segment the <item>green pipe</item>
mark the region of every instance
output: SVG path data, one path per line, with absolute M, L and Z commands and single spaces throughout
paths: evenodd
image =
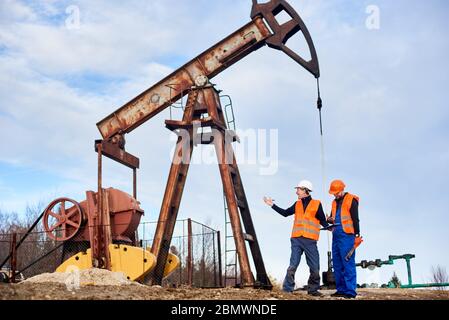
M 408 277 L 408 285 L 400 285 L 399 289 L 400 288 L 406 289 L 419 288 L 443 287 L 449 287 L 449 283 L 439 283 L 417 284 L 413 284 L 412 280 L 411 265 L 410 260 L 416 257 L 414 254 L 406 254 L 399 256 L 393 255 L 389 255 L 388 260 L 384 261 L 377 259 L 374 261 L 367 261 L 365 260 L 355 265 L 364 268 L 371 266 L 380 267 L 383 265 L 393 265 L 395 260 L 403 259 L 406 260 L 407 271 Z M 389 288 L 396 288 L 394 284 L 390 281 L 387 286 Z
M 401 285 L 400 288 L 406 289 L 421 288 L 438 287 L 449 287 L 449 283 L 430 283 L 428 284 L 417 284 Z
M 411 286 L 413 282 L 412 281 L 411 269 L 410 260 L 409 258 L 404 259 L 406 260 L 408 275 L 408 285 L 410 285 Z

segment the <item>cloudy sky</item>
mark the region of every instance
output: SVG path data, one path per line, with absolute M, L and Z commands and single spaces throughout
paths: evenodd
M 432 266 L 441 265 L 449 268 L 446 186 L 449 180 L 449 161 L 447 92 L 449 80 L 448 45 L 449 4 L 443 0 L 352 1 L 289 0 L 305 21 L 314 40 L 321 66 L 321 84 L 324 103 L 325 157 L 325 177 L 327 182 L 335 178 L 345 179 L 349 191 L 360 196 L 361 231 L 365 241 L 357 252 L 357 260 L 385 259 L 391 254 L 415 253 L 412 270 L 415 282 L 429 282 Z M 32 1 L 2 0 L 0 6 L 0 131 L 3 140 L 0 155 L 0 210 L 7 212 L 23 212 L 27 204 L 46 203 L 63 195 L 82 202 L 86 190 L 96 190 L 96 155 L 93 150 L 93 141 L 101 137 L 95 124 L 116 109 L 218 41 L 250 21 L 250 0 L 78 1 Z M 295 202 L 294 185 L 301 179 L 310 179 L 315 185 L 314 197 L 319 198 L 329 207 L 331 199 L 323 190 L 318 115 L 315 105 L 316 89 L 314 77 L 283 53 L 264 47 L 217 76 L 213 82 L 233 99 L 237 127 L 242 130 L 277 130 L 277 148 L 271 160 L 277 166 L 273 175 L 260 174 L 268 164 L 259 157 L 254 164 L 244 160 L 240 168 L 268 273 L 282 280 L 289 261 L 289 240 L 292 218 L 283 218 L 262 203 L 262 196 L 271 195 L 282 208 Z M 165 111 L 127 136 L 127 150 L 141 158 L 138 184 L 140 200 L 148 221 L 157 220 L 170 164 L 174 139 L 163 123 L 170 115 Z M 217 165 L 201 163 L 191 166 L 178 218 L 192 218 L 222 230 L 224 220 L 222 190 Z M 386 283 L 395 270 L 406 283 L 405 261 L 373 271 L 359 270 L 359 283 Z M 108 160 L 105 165 L 105 185 L 131 192 L 131 173 Z M 326 269 L 327 235 L 323 233 L 319 243 L 322 270 Z M 297 285 L 304 285 L 308 276 L 304 258 L 297 275 Z M 196 154 L 212 151 L 204 148 L 196 150 Z

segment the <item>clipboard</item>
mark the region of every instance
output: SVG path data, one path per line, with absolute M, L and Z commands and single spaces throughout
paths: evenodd
M 341 225 L 341 223 L 336 223 L 334 224 L 330 224 L 326 227 L 321 228 L 320 230 L 328 230 L 334 227 Z

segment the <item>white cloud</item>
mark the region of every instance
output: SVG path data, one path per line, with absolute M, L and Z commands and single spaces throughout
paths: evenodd
M 0 3 L 0 24 L 3 25 L 13 22 L 13 23 L 19 21 L 35 20 L 36 16 L 32 9 L 18 1 L 14 0 L 5 0 Z

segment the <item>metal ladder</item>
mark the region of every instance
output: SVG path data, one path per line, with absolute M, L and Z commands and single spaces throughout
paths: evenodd
M 224 286 L 226 287 L 230 280 L 236 287 L 239 285 L 238 276 L 238 254 L 235 245 L 234 238 L 229 218 L 229 214 L 225 194 L 223 194 L 223 198 L 225 219 L 225 251 L 225 263 Z M 234 130 L 234 132 L 236 128 L 235 121 L 235 117 L 232 104 L 232 98 L 228 95 L 221 95 L 220 100 L 224 99 L 227 102 L 223 104 L 223 108 L 226 121 L 228 129 Z
M 173 120 L 173 113 L 172 109 L 182 109 L 183 112 L 185 110 L 184 95 L 185 94 L 181 93 L 181 98 L 177 101 L 172 101 L 174 94 L 172 93 L 176 93 L 178 84 L 169 84 L 165 86 L 168 87 L 170 91 L 170 100 L 172 103 L 169 107 L 169 114 L 170 120 Z

